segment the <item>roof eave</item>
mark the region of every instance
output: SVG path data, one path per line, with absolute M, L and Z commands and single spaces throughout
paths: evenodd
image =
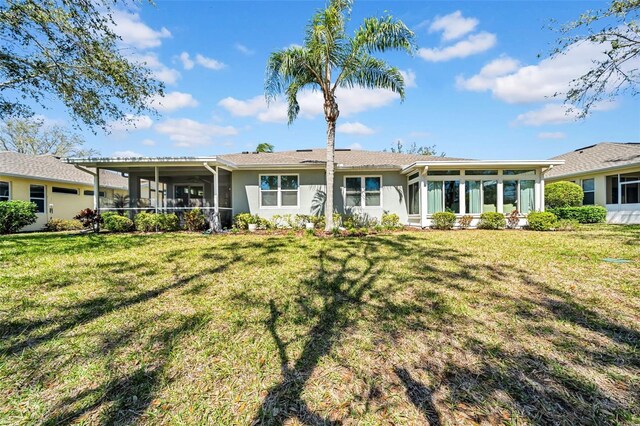
M 634 163 L 616 166 L 607 167 L 607 168 L 592 169 L 581 171 L 563 174 L 547 177 L 547 179 L 567 178 L 572 177 L 588 174 L 596 174 L 623 169 L 636 167 L 640 167 L 640 162 Z
M 466 161 L 418 161 L 406 166 L 402 168 L 402 173 L 405 174 L 411 170 L 418 167 L 432 166 L 443 167 L 528 167 L 545 167 L 565 164 L 564 160 L 470 160 Z
M 219 157 L 214 156 L 212 157 L 134 157 L 130 158 L 114 157 L 86 158 L 65 158 L 62 162 L 89 167 L 117 166 L 142 167 L 153 165 L 174 165 L 197 166 L 207 163 L 218 164 L 232 169 L 237 167 L 235 164 Z

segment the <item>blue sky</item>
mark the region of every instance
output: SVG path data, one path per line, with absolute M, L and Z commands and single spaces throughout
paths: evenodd
M 340 115 L 336 146 L 376 150 L 388 148 L 396 141 L 436 146 L 450 156 L 486 159 L 539 159 L 602 141 L 640 141 L 640 98 L 620 97 L 613 103 L 604 103 L 586 120 L 575 121 L 550 94 L 565 89 L 569 81 L 587 68 L 598 48 L 583 45 L 554 60 L 545 59 L 557 35 L 547 28 L 553 18 L 562 23 L 573 19 L 585 10 L 605 6 L 604 2 L 533 2 L 355 1 L 351 24 L 354 29 L 365 17 L 389 12 L 415 30 L 419 50 L 413 57 L 398 53 L 380 55 L 405 73 L 408 86 L 404 103 L 388 92 L 360 90 L 339 94 Z M 325 146 L 325 124 L 317 94 L 309 93 L 301 96 L 302 114 L 294 124 L 288 127 L 281 102 L 266 108 L 263 92 L 264 69 L 269 52 L 302 42 L 303 30 L 313 12 L 325 3 L 320 1 L 170 1 L 157 1 L 156 5 L 116 13 L 116 20 L 128 54 L 146 62 L 166 84 L 167 99 L 161 100 L 160 117 L 136 116 L 137 128 L 125 130 L 121 123 L 114 123 L 112 135 L 85 133 L 87 144 L 105 155 L 209 155 L 250 150 L 261 142 L 269 142 L 279 150 Z M 45 112 L 50 119 L 67 120 L 62 110 L 53 109 Z

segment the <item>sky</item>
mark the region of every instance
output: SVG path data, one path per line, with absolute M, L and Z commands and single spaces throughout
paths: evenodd
M 336 139 L 336 147 L 372 150 L 389 149 L 394 143 L 432 145 L 448 156 L 483 159 L 543 159 L 602 141 L 640 142 L 640 97 L 622 96 L 613 102 L 601 103 L 587 119 L 577 120 L 552 94 L 566 90 L 570 81 L 587 71 L 599 48 L 585 44 L 551 60 L 547 57 L 559 35 L 548 26 L 570 21 L 586 10 L 607 6 L 605 2 L 505 1 L 360 1 L 355 1 L 349 31 L 356 29 L 365 17 L 390 13 L 415 31 L 418 48 L 414 55 L 396 52 L 377 55 L 403 71 L 407 89 L 404 103 L 391 91 L 356 89 L 338 92 L 339 116 Z M 301 115 L 292 125 L 287 125 L 286 106 L 281 100 L 266 105 L 263 86 L 265 66 L 270 53 L 302 42 L 305 27 L 313 12 L 325 4 L 321 1 L 158 1 L 153 5 L 144 4 L 137 9 L 116 11 L 116 31 L 122 38 L 125 53 L 136 60 L 145 62 L 166 86 L 164 99 L 149 100 L 159 111 L 159 116 L 145 115 L 133 117 L 136 127 L 117 122 L 111 124 L 111 133 L 83 131 L 87 146 L 98 150 L 104 156 L 202 156 L 254 150 L 260 142 L 272 143 L 277 151 L 326 146 L 326 127 L 319 93 L 307 92 L 300 95 Z M 70 122 L 63 109 L 53 108 L 44 112 L 48 119 Z

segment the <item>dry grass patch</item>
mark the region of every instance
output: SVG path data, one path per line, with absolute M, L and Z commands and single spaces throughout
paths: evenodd
M 640 227 L 597 226 L 570 233 L 544 233 L 505 231 L 416 232 L 358 238 L 323 238 L 292 236 L 204 236 L 195 234 L 135 235 L 81 235 L 35 234 L 0 237 L 0 424 L 126 423 L 179 424 L 411 424 L 512 423 L 539 424 L 631 424 L 640 423 Z M 601 261 L 607 257 L 631 259 L 632 263 L 614 264 Z

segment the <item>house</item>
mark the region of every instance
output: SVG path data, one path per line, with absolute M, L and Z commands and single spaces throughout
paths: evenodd
M 524 214 L 544 208 L 544 179 L 549 167 L 562 164 L 563 160 L 499 161 L 484 161 L 420 155 L 343 149 L 335 149 L 334 208 L 339 213 L 360 213 L 379 219 L 384 212 L 397 213 L 404 224 L 428 227 L 432 213 L 449 210 L 459 215 L 471 214 L 476 224 L 482 212 L 495 211 L 508 214 L 515 209 Z M 141 197 L 140 186 L 141 179 L 159 183 L 161 190 L 151 204 L 156 211 L 181 211 L 197 207 L 209 212 L 218 212 L 222 227 L 230 227 L 234 214 L 247 212 L 269 218 L 277 214 L 323 214 L 325 197 L 325 168 L 326 150 L 322 148 L 269 153 L 248 152 L 207 157 L 104 158 L 66 159 L 70 164 L 124 173 L 128 175 L 131 209 L 136 211 L 137 199 Z M 162 192 L 166 193 L 165 200 L 159 199 Z
M 547 183 L 558 181 L 572 181 L 582 186 L 584 193 L 583 205 L 601 205 L 606 207 L 608 223 L 629 224 L 640 224 L 640 143 L 600 143 L 572 151 L 552 158 L 552 160 L 564 160 L 564 164 L 555 167 L 546 173 Z
M 72 219 L 80 210 L 94 206 L 94 180 L 92 175 L 80 170 L 71 164 L 66 163 L 51 155 L 30 155 L 6 151 L 0 151 L 0 202 L 11 200 L 22 200 L 34 202 L 37 207 L 37 220 L 34 224 L 24 228 L 25 231 L 40 230 L 45 226 L 48 220 L 53 218 Z M 100 177 L 99 197 L 105 205 L 112 203 L 115 194 L 127 195 L 128 180 L 121 175 L 107 170 L 101 170 Z

